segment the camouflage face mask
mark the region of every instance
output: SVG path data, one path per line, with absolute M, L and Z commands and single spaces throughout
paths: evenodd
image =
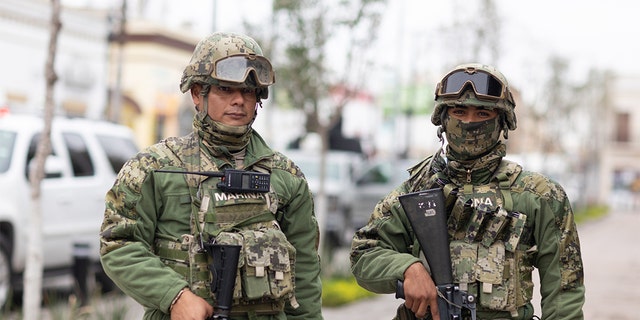
M 193 123 L 194 128 L 198 134 L 203 140 L 204 144 L 211 147 L 215 151 L 214 154 L 219 154 L 219 152 L 226 154 L 229 152 L 235 153 L 245 148 L 249 142 L 253 132 L 251 124 L 240 126 L 225 125 L 220 122 L 212 120 L 209 116 L 206 116 L 201 120 L 196 116 Z
M 500 124 L 500 116 L 489 120 L 477 122 L 465 122 L 449 116 L 445 116 L 443 125 L 448 143 L 448 147 L 459 160 L 469 160 L 477 158 L 485 154 L 494 148 L 499 143 L 500 135 L 502 128 Z

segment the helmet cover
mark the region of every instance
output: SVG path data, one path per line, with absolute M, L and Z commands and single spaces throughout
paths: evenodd
M 515 111 L 515 103 L 506 78 L 502 73 L 492 66 L 475 63 L 470 63 L 457 66 L 450 71 L 438 84 L 436 88 L 434 111 L 431 118 L 431 122 L 437 126 L 442 125 L 442 118 L 448 107 L 464 105 L 469 106 L 483 107 L 489 109 L 496 109 L 504 118 L 508 130 L 515 130 L 517 126 Z M 478 72 L 483 72 L 492 76 L 504 86 L 501 98 L 489 99 L 475 93 L 477 89 L 473 85 L 463 84 L 459 95 L 452 96 L 452 95 L 443 96 L 439 94 L 445 80 L 450 75 L 457 71 L 464 71 L 471 74 Z
M 261 48 L 255 40 L 248 36 L 242 34 L 223 32 L 216 32 L 203 39 L 196 45 L 189 63 L 184 69 L 180 84 L 180 89 L 183 93 L 188 91 L 196 83 L 212 85 L 220 85 L 222 80 L 216 79 L 213 73 L 215 63 L 220 60 L 227 57 L 237 55 L 251 55 L 262 56 L 263 53 Z M 267 98 L 268 94 L 267 86 L 258 86 L 252 74 L 246 78 L 245 84 L 259 88 L 258 93 L 258 98 Z

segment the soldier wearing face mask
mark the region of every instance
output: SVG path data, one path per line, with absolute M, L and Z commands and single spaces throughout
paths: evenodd
M 508 131 L 516 129 L 515 103 L 505 76 L 493 67 L 474 63 L 457 66 L 444 76 L 436 87 L 434 112 L 430 121 L 438 127 L 438 137 L 447 143 L 435 153 L 409 169 L 411 177 L 377 203 L 368 224 L 354 234 L 351 251 L 352 272 L 361 286 L 376 293 L 394 293 L 398 279 L 403 282 L 405 301 L 398 309 L 396 319 L 439 319 L 436 288 L 428 269 L 428 261 L 422 256 L 415 234 L 424 230 L 413 230 L 397 198 L 402 195 L 427 189 L 442 188 L 445 198 L 453 282 L 475 298 L 477 319 L 534 319 L 532 300 L 534 285 L 531 274 L 537 270 L 540 277 L 539 289 L 542 297 L 541 319 L 583 319 L 582 307 L 584 302 L 583 268 L 578 235 L 569 199 L 560 184 L 538 173 L 524 170 L 519 164 L 503 159 L 507 150 L 503 140 L 508 138 Z

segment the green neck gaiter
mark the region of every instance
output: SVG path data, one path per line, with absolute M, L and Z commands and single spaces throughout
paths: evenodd
M 447 160 L 447 165 L 445 171 L 446 175 L 457 185 L 461 185 L 470 183 L 475 185 L 488 183 L 501 162 L 502 158 L 506 155 L 506 145 L 499 142 L 497 146 L 494 147 L 481 157 L 471 160 L 460 160 L 452 153 L 448 150 L 446 154 Z
M 230 156 L 233 154 L 245 149 L 249 142 L 253 132 L 251 125 L 235 126 L 226 125 L 213 120 L 209 116 L 201 117 L 196 116 L 193 122 L 194 128 L 196 132 L 201 139 L 203 143 L 210 151 L 214 155 L 225 155 Z

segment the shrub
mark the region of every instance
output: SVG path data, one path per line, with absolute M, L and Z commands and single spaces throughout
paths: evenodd
M 336 278 L 330 278 L 323 281 L 322 305 L 328 307 L 334 307 L 343 305 L 365 298 L 376 296 L 377 295 L 359 286 L 353 277 L 338 277 Z

